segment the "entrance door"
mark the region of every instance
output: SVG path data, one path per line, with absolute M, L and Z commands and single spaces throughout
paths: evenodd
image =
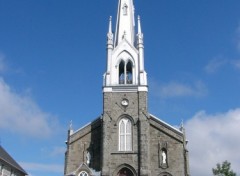
M 118 173 L 117 176 L 134 176 L 134 175 L 130 169 L 126 168 L 122 168 Z

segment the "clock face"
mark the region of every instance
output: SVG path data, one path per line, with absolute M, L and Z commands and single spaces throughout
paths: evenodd
M 127 99 L 123 99 L 121 103 L 123 106 L 128 106 L 128 102 L 129 103 Z

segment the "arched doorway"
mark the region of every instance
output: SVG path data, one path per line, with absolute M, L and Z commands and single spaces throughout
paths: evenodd
M 125 167 L 123 168 L 118 172 L 117 176 L 134 176 L 134 175 L 131 170 Z
M 159 175 L 160 176 L 172 176 L 170 173 L 164 172 Z

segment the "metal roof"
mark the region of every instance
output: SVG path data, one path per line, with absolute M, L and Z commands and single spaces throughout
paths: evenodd
M 4 148 L 0 145 L 0 160 L 1 160 L 6 163 L 8 164 L 17 170 L 21 172 L 26 175 L 28 175 L 24 169 L 8 154 Z

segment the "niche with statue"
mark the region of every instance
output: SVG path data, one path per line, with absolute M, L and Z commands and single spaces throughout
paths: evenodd
M 162 142 L 161 144 L 159 141 L 159 149 L 158 153 L 159 157 L 159 166 L 164 169 L 168 168 L 168 151 L 167 146 L 168 148 L 167 142 Z

